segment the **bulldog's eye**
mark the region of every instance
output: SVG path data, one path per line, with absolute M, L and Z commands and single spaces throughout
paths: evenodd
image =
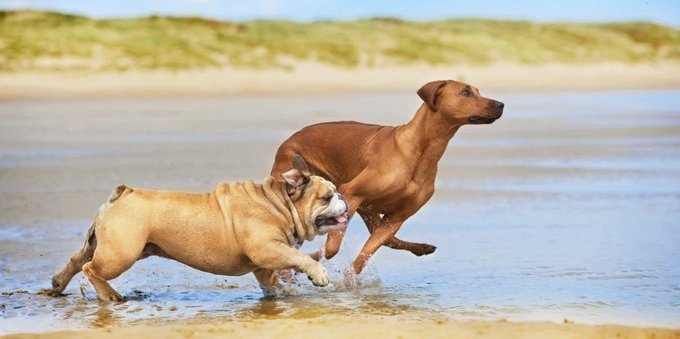
M 334 195 L 330 195 L 328 196 L 324 196 L 323 199 L 324 201 L 329 202 L 330 202 L 333 196 Z
M 463 90 L 460 94 L 465 97 L 469 97 L 473 95 L 472 94 L 470 90 L 468 89 L 464 89 L 466 90 Z

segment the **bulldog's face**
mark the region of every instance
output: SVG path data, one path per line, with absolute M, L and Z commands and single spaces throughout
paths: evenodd
M 348 206 L 343 197 L 336 190 L 335 185 L 319 176 L 311 175 L 301 157 L 299 160 L 294 160 L 294 168 L 282 175 L 287 184 L 287 192 L 297 211 L 302 222 L 306 224 L 305 226 L 313 226 L 317 234 L 324 234 L 333 229 L 343 230 L 347 227 L 348 219 Z

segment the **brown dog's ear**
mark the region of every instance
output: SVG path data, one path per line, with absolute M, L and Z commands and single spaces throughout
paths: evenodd
M 299 170 L 302 175 L 306 178 L 310 177 L 311 176 L 311 172 L 310 172 L 306 163 L 302 157 L 298 154 L 294 154 L 292 161 L 293 163 L 293 168 Z
M 436 104 L 437 95 L 437 91 L 447 82 L 443 81 L 434 81 L 426 84 L 421 87 L 417 92 L 419 96 L 428 106 L 433 112 L 437 112 L 438 108 Z

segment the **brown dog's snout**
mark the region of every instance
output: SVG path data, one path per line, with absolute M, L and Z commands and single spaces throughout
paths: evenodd
M 499 101 L 493 100 L 491 100 L 489 104 L 489 107 L 493 110 L 491 110 L 496 116 L 496 118 L 500 118 L 501 114 L 502 115 L 504 107 L 504 103 Z
M 488 99 L 488 103 L 485 109 L 482 114 L 470 116 L 468 119 L 468 123 L 477 124 L 489 124 L 493 122 L 501 117 L 503 113 L 504 103 L 492 99 Z

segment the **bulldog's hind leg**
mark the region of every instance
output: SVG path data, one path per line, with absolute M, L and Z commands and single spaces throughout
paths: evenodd
M 266 298 L 276 296 L 279 291 L 282 287 L 279 282 L 278 271 L 274 270 L 262 268 L 257 268 L 253 272 Z
M 81 271 L 83 265 L 92 259 L 97 243 L 94 231 L 95 226 L 94 222 L 89 229 L 85 242 L 82 248 L 73 255 L 61 272 L 53 276 L 52 281 L 52 289 L 47 291 L 47 294 L 55 296 L 61 295 L 61 294 L 74 276 Z
M 117 277 L 130 268 L 137 260 L 145 257 L 144 250 L 146 243 L 146 237 L 142 232 L 142 227 L 116 227 L 112 225 L 105 225 L 109 227 L 102 227 L 97 230 L 98 245 L 95 250 L 93 256 L 92 261 L 85 263 L 82 268 L 83 273 L 92 284 L 97 292 L 99 299 L 103 301 L 112 301 L 119 302 L 125 299 L 109 285 L 108 281 Z

